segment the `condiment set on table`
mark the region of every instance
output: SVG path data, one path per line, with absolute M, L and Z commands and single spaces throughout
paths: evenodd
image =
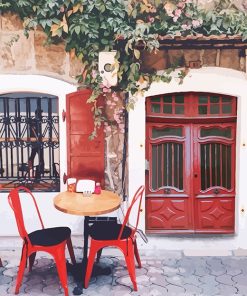
M 101 192 L 101 187 L 99 182 L 96 182 L 93 180 L 88 179 L 78 180 L 78 182 L 76 178 L 68 178 L 67 181 L 67 190 L 70 192 L 82 192 L 83 194 L 83 196 L 88 197 L 92 196 L 93 192 L 95 194 L 100 194 Z

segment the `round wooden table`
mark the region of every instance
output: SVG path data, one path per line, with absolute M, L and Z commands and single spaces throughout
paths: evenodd
M 121 198 L 115 193 L 110 191 L 102 190 L 100 194 L 92 194 L 92 196 L 88 197 L 83 196 L 83 194 L 78 192 L 69 192 L 67 191 L 59 193 L 54 199 L 54 204 L 55 208 L 62 212 L 75 215 L 86 216 L 95 216 L 112 212 L 120 207 L 121 202 Z
M 54 205 L 57 210 L 70 214 L 75 215 L 84 216 L 84 239 L 83 258 L 82 263 L 75 268 L 71 267 L 71 271 L 77 283 L 77 287 L 74 289 L 73 294 L 76 295 L 81 295 L 83 292 L 82 286 L 84 286 L 84 282 L 85 278 L 87 263 L 88 244 L 89 228 L 89 224 L 93 222 L 94 223 L 101 223 L 101 221 L 96 219 L 92 221 L 93 218 L 89 216 L 96 216 L 112 212 L 120 207 L 121 203 L 121 199 L 116 193 L 109 191 L 101 190 L 101 194 L 92 194 L 92 196 L 88 197 L 83 196 L 83 193 L 75 192 L 70 192 L 66 191 L 58 194 L 54 197 Z M 105 270 L 104 272 L 99 266 L 96 271 L 97 275 L 101 274 L 105 274 Z M 116 220 L 116 218 L 112 218 Z

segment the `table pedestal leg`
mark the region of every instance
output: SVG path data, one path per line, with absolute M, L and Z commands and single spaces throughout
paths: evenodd
M 85 281 L 86 270 L 87 266 L 88 254 L 88 245 L 89 229 L 90 217 L 86 216 L 85 215 L 84 222 L 84 243 L 83 254 L 83 258 L 81 263 L 76 264 L 76 266 L 69 264 L 68 269 L 72 274 L 77 285 L 74 289 L 73 292 L 74 295 L 79 295 L 83 294 L 83 289 Z M 106 267 L 104 268 L 98 264 L 97 264 L 93 266 L 92 276 L 104 275 L 108 275 L 111 274 L 111 269 L 110 267 Z

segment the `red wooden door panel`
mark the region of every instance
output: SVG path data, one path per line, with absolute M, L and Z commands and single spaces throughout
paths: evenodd
M 196 232 L 206 232 L 215 231 L 230 233 L 234 232 L 235 190 L 235 123 L 222 123 L 220 124 L 194 125 L 194 181 L 195 207 L 195 228 Z
M 87 104 L 87 100 L 90 96 L 92 90 L 84 89 L 67 95 L 66 104 L 67 141 L 67 147 L 68 161 L 67 165 L 68 171 L 67 173 L 68 177 L 74 177 L 82 179 L 85 178 L 90 178 L 100 182 L 103 187 L 104 184 L 104 138 L 103 129 L 98 129 L 98 135 L 94 140 L 89 140 L 89 136 L 93 130 L 94 126 L 93 118 L 91 109 L 93 104 Z
M 149 161 L 149 172 L 146 176 L 146 194 L 147 204 L 146 202 L 147 211 L 146 222 L 147 230 L 152 232 L 160 230 L 181 229 L 193 229 L 193 220 L 190 181 L 191 177 L 190 170 L 191 163 L 190 158 L 191 145 L 190 140 L 190 125 L 147 123 L 147 142 L 146 157 Z
M 156 230 L 169 229 L 188 229 L 191 227 L 190 218 L 188 214 L 190 212 L 188 199 L 174 198 L 148 198 L 146 204 L 147 209 L 148 207 L 148 211 L 147 224 L 149 229 Z
M 234 231 L 234 218 L 235 204 L 234 197 L 230 197 L 228 198 L 224 198 L 198 199 L 196 205 L 196 232 L 210 232 L 231 233 Z

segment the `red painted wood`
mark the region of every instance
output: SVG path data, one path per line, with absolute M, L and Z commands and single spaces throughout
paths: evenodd
M 146 228 L 149 233 L 170 233 L 173 231 L 175 234 L 179 230 L 187 232 L 216 233 L 234 233 L 235 191 L 235 156 L 236 134 L 236 98 L 232 98 L 231 104 L 232 108 L 231 114 L 223 114 L 223 106 L 225 102 L 222 98 L 230 98 L 232 97 L 217 95 L 220 97 L 219 104 L 219 114 L 198 114 L 198 95 L 205 95 L 209 99 L 205 105 L 209 111 L 213 104 L 210 100 L 211 94 L 184 93 L 184 115 L 168 114 L 162 114 L 164 100 L 160 100 L 160 112 L 155 114 L 152 110 L 150 98 L 147 99 L 146 150 L 146 158 L 149 162 L 149 170 L 146 170 Z M 173 186 L 165 186 L 161 185 L 153 190 L 152 175 L 155 174 L 163 177 L 164 173 L 159 171 L 166 169 L 161 166 L 153 171 L 152 163 L 153 159 L 157 153 L 152 154 L 152 147 L 165 144 L 170 142 L 173 148 L 176 143 L 182 144 L 183 148 L 183 188 L 181 190 Z M 182 136 L 177 137 L 171 136 L 164 136 L 152 139 L 152 128 L 160 129 L 168 127 L 182 127 L 183 131 Z M 220 131 L 224 131 L 229 128 L 232 130 L 231 139 L 224 136 L 213 136 L 201 137 L 200 132 L 202 128 L 206 130 L 216 128 Z M 227 155 L 231 162 L 228 183 L 226 181 L 225 165 L 223 158 L 224 153 L 227 149 L 231 151 L 231 156 Z M 203 149 L 210 149 L 209 158 L 203 161 L 208 163 L 202 165 L 201 160 L 203 160 L 201 156 Z M 171 94 L 173 98 L 171 102 L 173 113 L 175 109 L 175 94 Z M 206 172 L 210 172 L 209 177 L 203 178 L 202 171 L 203 165 Z M 169 171 L 173 179 L 175 173 L 174 168 Z M 162 162 L 163 156 L 160 152 L 160 159 L 153 161 Z M 207 187 L 210 184 L 209 188 L 202 189 L 202 185 Z M 231 179 L 231 185 L 229 189 L 229 179 Z M 204 184 L 201 184 L 201 179 L 204 179 Z M 172 159 L 174 158 L 174 150 L 172 153 Z M 167 161 L 173 163 L 173 159 Z M 205 183 L 205 178 L 209 180 Z M 180 208 L 176 207 L 179 203 Z M 213 173 L 220 172 L 220 174 Z
M 67 143 L 67 152 L 68 160 L 67 164 L 68 170 L 67 177 L 75 177 L 79 179 L 89 178 L 101 183 L 101 186 L 104 186 L 104 139 L 103 128 L 98 130 L 98 135 L 94 140 L 89 140 L 89 137 L 93 130 L 94 126 L 93 118 L 91 109 L 93 105 L 86 102 L 90 95 L 92 90 L 84 89 L 67 95 L 66 106 Z
M 188 199 L 174 198 L 148 198 L 146 202 L 146 207 L 148 210 L 148 214 L 147 218 L 146 223 L 148 229 L 188 229 L 191 227 L 190 222 L 190 218 L 189 203 Z
M 235 204 L 234 197 L 227 198 L 216 198 L 198 199 L 196 205 L 197 212 L 196 219 L 196 232 L 209 232 L 234 233 L 234 218 Z

